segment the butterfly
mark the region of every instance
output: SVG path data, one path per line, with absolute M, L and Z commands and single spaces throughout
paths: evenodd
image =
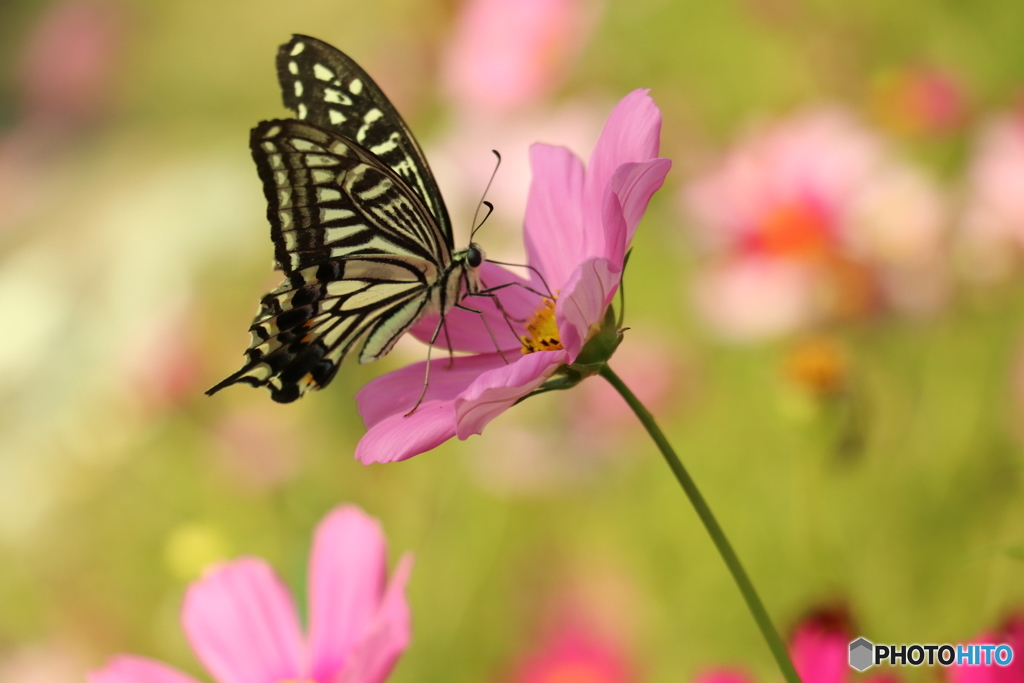
M 427 314 L 440 314 L 430 345 L 435 343 L 446 313 L 466 296 L 484 292 L 479 270 L 486 257 L 480 246 L 471 240 L 467 248 L 454 251 L 452 227 L 442 196 L 424 155 L 405 122 L 375 82 L 351 58 L 323 41 L 297 34 L 278 50 L 277 71 L 285 105 L 297 118 L 262 121 L 251 132 L 250 146 L 266 198 L 276 267 L 286 275 L 282 283 L 263 297 L 250 329 L 251 339 L 243 367 L 207 391 L 208 396 L 236 382 L 268 387 L 275 402 L 292 402 L 307 392 L 328 385 L 343 359 L 360 341 L 359 363 L 367 363 L 385 356 L 404 333 Z

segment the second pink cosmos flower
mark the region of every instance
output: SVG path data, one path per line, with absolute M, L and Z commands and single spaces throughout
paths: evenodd
M 484 264 L 483 280 L 490 287 L 515 282 L 554 296 L 553 303 L 517 285 L 499 290 L 502 306 L 513 321 L 511 326 L 487 298 L 467 298 L 463 303 L 482 311 L 497 339 L 500 352 L 477 314 L 453 309 L 447 316 L 447 344 L 451 349 L 474 352 L 465 356 L 432 360 L 430 383 L 422 404 L 406 418 L 422 391 L 425 363 L 411 365 L 371 381 L 355 396 L 368 431 L 356 448 L 356 457 L 364 463 L 400 461 L 424 452 L 455 436 L 461 439 L 480 433 L 493 418 L 539 387 L 562 367 L 575 363 L 586 343 L 598 332 L 621 281 L 626 251 L 651 196 L 660 188 L 672 162 L 659 156 L 661 114 L 645 89 L 631 92 L 613 109 L 586 166 L 566 148 L 537 144 L 531 148 L 532 181 L 525 219 L 525 241 L 531 276 L 527 280 L 495 264 Z M 427 340 L 437 321 L 424 319 L 412 332 Z
M 378 522 L 353 506 L 340 506 L 330 513 L 317 527 L 309 567 L 309 636 L 304 638 L 292 598 L 267 563 L 257 558 L 243 558 L 214 567 L 189 587 L 182 611 L 182 625 L 194 651 L 217 683 L 382 683 L 410 640 L 410 617 L 404 591 L 413 560 L 408 554 L 401 559 L 390 581 L 386 583 L 386 545 Z M 195 679 L 163 663 L 144 657 L 121 655 L 88 676 L 89 683 L 198 683 Z

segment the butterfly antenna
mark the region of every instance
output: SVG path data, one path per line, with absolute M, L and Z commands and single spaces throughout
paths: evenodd
M 480 202 L 475 210 L 472 222 L 473 227 L 470 238 L 470 242 L 472 242 L 473 237 L 477 231 L 489 217 L 493 211 L 494 205 L 484 200 L 492 184 L 498 170 L 501 164 L 501 154 L 496 150 L 491 150 L 496 158 L 496 162 L 490 178 L 485 188 Z M 488 213 L 478 225 L 477 220 L 481 206 L 488 206 Z

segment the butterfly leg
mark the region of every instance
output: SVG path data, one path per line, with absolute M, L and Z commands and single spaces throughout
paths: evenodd
M 521 282 L 510 282 L 492 287 L 487 287 L 475 293 L 476 294 L 489 294 L 511 286 L 517 286 L 531 293 L 543 298 L 553 299 L 554 296 L 536 290 Z
M 499 297 L 495 294 L 487 290 L 483 290 L 469 295 L 470 296 L 486 297 L 492 299 L 496 307 L 502 315 L 505 322 L 513 336 L 518 339 L 519 335 L 512 325 L 512 321 L 520 323 L 524 323 L 525 319 L 516 318 L 507 313 L 500 301 Z
M 448 331 L 446 317 L 442 316 L 441 321 L 444 333 L 446 345 L 448 349 L 449 361 L 445 368 L 447 370 L 452 370 L 454 363 L 454 352 Z
M 423 401 L 429 385 L 429 380 L 431 364 L 431 353 L 438 336 L 444 325 L 445 319 L 443 315 L 437 325 L 431 337 L 428 347 L 423 387 L 419 396 L 416 402 L 410 411 L 403 416 L 408 417 L 414 413 Z M 447 338 L 447 328 L 445 328 L 446 340 Z M 449 368 L 453 361 L 454 360 L 450 360 Z M 449 352 L 451 352 L 449 342 Z
M 500 346 L 486 318 L 485 314 L 481 311 L 464 306 L 461 304 L 456 304 L 455 308 L 479 315 L 494 345 L 496 350 L 506 365 L 510 363 L 508 360 Z
M 555 298 L 544 277 L 537 268 L 527 264 L 519 264 L 503 262 L 487 259 L 487 262 L 499 265 L 525 268 L 537 275 L 546 290 L 547 294 L 542 294 L 520 283 L 507 283 L 507 285 L 516 284 L 523 287 L 532 292 L 541 296 L 546 296 L 551 299 Z

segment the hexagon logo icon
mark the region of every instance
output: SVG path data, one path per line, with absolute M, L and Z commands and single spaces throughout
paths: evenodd
M 873 644 L 865 638 L 861 637 L 849 644 L 849 665 L 858 671 L 862 672 L 873 665 Z

